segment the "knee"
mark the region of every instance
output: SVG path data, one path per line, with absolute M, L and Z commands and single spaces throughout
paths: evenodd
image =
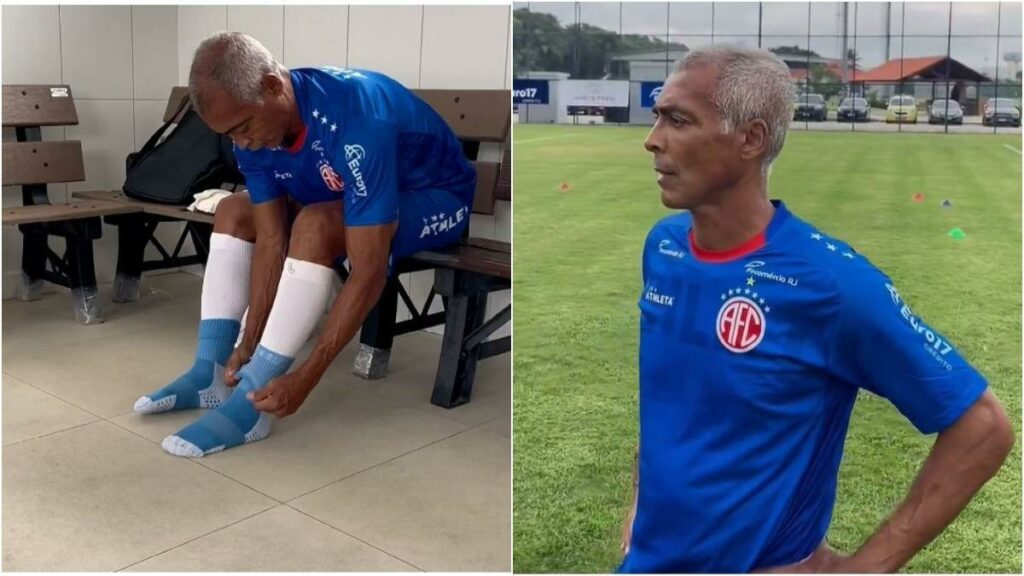
M 297 215 L 292 227 L 289 245 L 291 250 L 300 252 L 309 259 L 318 260 L 329 259 L 338 255 L 339 250 L 338 245 L 343 242 L 344 227 L 339 211 L 325 204 L 304 207 Z
M 252 212 L 252 206 L 246 194 L 236 193 L 221 200 L 217 206 L 214 218 L 214 232 L 228 234 L 247 241 L 254 241 L 255 235 L 254 222 Z

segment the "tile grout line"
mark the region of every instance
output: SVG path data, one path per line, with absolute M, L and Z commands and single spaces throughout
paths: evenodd
M 251 490 L 273 501 L 278 504 L 284 504 L 285 502 L 267 494 L 249 485 L 218 470 L 212 468 L 200 462 L 201 458 L 197 458 L 175 457 L 184 460 L 217 474 L 243 487 Z M 104 419 L 109 423 L 121 429 L 138 437 L 147 442 L 162 448 L 161 444 L 142 435 L 111 420 Z M 128 412 L 115 416 L 116 418 Z
M 376 546 L 369 542 L 362 539 L 357 536 L 339 528 L 321 519 L 311 515 L 286 503 L 281 504 L 325 526 L 360 542 L 384 554 L 416 569 L 422 572 L 428 572 L 426 570 L 383 549 Z
M 102 420 L 106 420 L 106 418 L 89 410 L 76 405 L 50 392 L 13 375 L 5 371 L 2 374 L 19 382 L 64 404 L 93 416 L 95 420 L 29 438 L 3 445 L 4 448 L 39 439 L 92 424 Z
M 186 545 L 194 541 L 205 537 L 230 527 L 268 511 L 281 504 L 276 504 L 269 507 L 222 526 L 199 535 L 179 544 L 137 561 L 131 563 L 116 570 L 118 572 L 124 571 L 131 567 Z
M 230 527 L 243 521 L 279 506 L 285 506 L 328 527 L 360 542 L 386 555 L 423 572 L 428 571 L 422 568 L 348 532 L 291 505 L 295 500 L 377 467 L 441 442 L 483 426 L 501 417 L 497 417 L 491 420 L 457 432 L 364 469 L 341 478 L 326 485 L 295 497 L 287 501 L 282 501 L 261 492 L 234 478 L 208 467 L 194 459 L 187 459 L 192 463 L 218 474 L 229 480 L 252 490 L 272 500 L 275 504 L 265 509 L 195 537 L 182 543 L 130 564 L 118 569 L 119 572 L 188 544 L 194 541 Z M 117 427 L 141 438 L 145 441 L 154 444 L 156 443 L 131 430 L 104 418 L 104 420 Z
M 394 555 L 351 533 L 291 505 L 299 499 L 343 481 L 367 472 L 392 461 L 401 458 L 442 442 L 484 426 L 502 417 L 499 416 L 455 433 L 430 443 L 351 474 L 318 488 L 284 502 L 283 505 L 288 507 L 350 537 L 363 543 L 419 570 L 426 572 L 428 571 L 409 561 Z
M 36 440 L 39 440 L 54 435 L 73 430 L 103 421 L 102 419 L 98 419 L 89 422 L 69 427 L 64 429 L 51 432 L 30 438 L 16 441 L 9 444 L 4 444 L 3 449 L 15 446 Z
M 396 459 L 401 458 L 433 445 L 447 440 L 464 433 L 484 426 L 502 417 L 498 416 L 481 423 L 463 429 L 424 445 L 394 456 L 386 460 L 379 462 L 368 467 L 351 473 L 307 492 L 285 500 L 280 500 L 220 471 L 203 464 L 199 458 L 186 458 L 191 462 L 234 482 L 254 491 L 280 504 L 287 505 L 291 502 L 342 481 L 390 462 Z M 125 431 L 135 435 L 149 443 L 160 446 L 158 443 L 146 437 L 107 418 L 99 417 L 111 424 Z M 127 411 L 111 417 L 114 418 L 131 413 Z M 352 389 L 358 393 L 369 394 L 369 393 L 356 389 Z M 458 422 L 450 421 L 456 424 L 466 425 Z
M 99 419 L 104 419 L 106 418 L 89 410 L 78 406 L 46 390 L 28 382 L 8 372 L 5 371 L 1 373 L 5 376 L 13 379 L 53 398 L 74 408 L 78 409 Z
M 327 488 L 336 484 L 377 468 L 391 462 L 450 439 L 467 432 L 485 424 L 483 424 L 455 432 L 447 436 L 443 437 L 419 447 L 397 455 L 361 470 L 355 471 L 329 483 L 284 501 L 283 504 L 290 505 L 290 503 L 316 492 Z

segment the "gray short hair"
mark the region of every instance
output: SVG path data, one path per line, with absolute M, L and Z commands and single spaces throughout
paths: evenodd
M 237 101 L 243 103 L 256 103 L 262 100 L 262 77 L 269 73 L 280 72 L 284 69 L 266 47 L 254 38 L 243 33 L 222 31 L 214 34 L 203 40 L 195 51 L 189 75 L 189 93 L 193 106 L 200 114 L 204 112 L 208 88 L 218 87 L 224 90 Z
M 768 51 L 724 44 L 702 47 L 691 51 L 676 64 L 676 72 L 704 65 L 714 66 L 719 72 L 718 82 L 711 99 L 718 109 L 722 123 L 722 131 L 728 133 L 741 124 L 756 119 L 762 119 L 768 126 L 770 141 L 767 153 L 763 160 L 762 169 L 766 174 L 772 163 L 781 152 L 793 113 L 795 87 L 786 64 L 776 55 Z

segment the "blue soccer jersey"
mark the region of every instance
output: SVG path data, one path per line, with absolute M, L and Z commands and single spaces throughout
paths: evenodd
M 837 475 L 851 411 L 860 387 L 887 399 L 923 433 L 940 432 L 952 424 L 985 392 L 986 380 L 959 355 L 947 338 L 916 317 L 888 278 L 849 245 L 829 237 L 788 212 L 784 204 L 775 200 L 776 212 L 765 232 L 737 255 L 709 254 L 693 247 L 689 212 L 664 218 L 651 231 L 644 246 L 639 361 L 640 450 L 638 501 L 630 552 L 620 569 L 627 572 L 744 572 L 798 562 L 813 552 L 827 533 L 835 498 Z
M 291 148 L 278 147 L 249 151 L 235 148 L 238 164 L 245 177 L 252 202 L 256 204 L 288 195 L 303 205 L 343 199 L 345 224 L 351 226 L 377 225 L 398 221 L 402 195 L 435 190 L 446 190 L 456 194 L 462 205 L 439 222 L 436 213 L 427 225 L 453 227 L 468 219 L 475 181 L 475 171 L 465 158 L 459 140 L 439 115 L 409 90 L 385 75 L 369 71 L 325 67 L 292 69 L 290 75 L 304 130 Z

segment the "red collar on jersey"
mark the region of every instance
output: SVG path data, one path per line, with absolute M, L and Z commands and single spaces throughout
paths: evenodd
M 738 259 L 763 247 L 766 243 L 766 233 L 763 231 L 752 238 L 737 246 L 723 251 L 715 251 L 702 249 L 697 246 L 694 240 L 693 231 L 691 228 L 688 235 L 689 244 L 691 252 L 696 259 L 703 262 L 718 263 L 723 263 Z
M 294 142 L 287 150 L 289 153 L 294 154 L 298 153 L 302 149 L 307 135 L 308 129 L 304 123 L 302 129 L 299 135 Z

